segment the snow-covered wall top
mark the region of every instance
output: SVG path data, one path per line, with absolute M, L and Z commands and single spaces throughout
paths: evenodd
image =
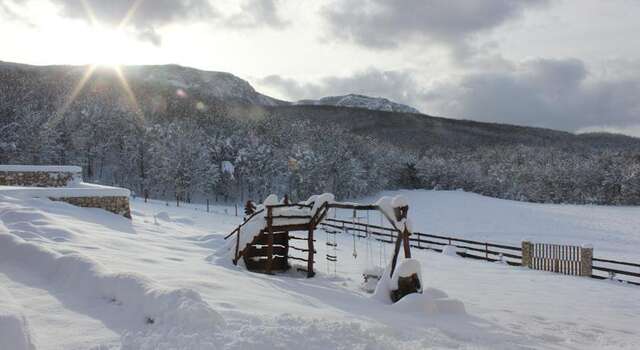
M 0 195 L 4 195 L 16 198 L 64 198 L 87 197 L 126 197 L 130 196 L 130 191 L 123 188 L 112 187 L 86 183 L 79 183 L 71 187 L 31 187 L 9 186 L 0 186 Z
M 40 187 L 66 187 L 71 186 L 82 181 L 81 168 L 77 166 L 47 166 L 25 165 L 0 165 L 0 186 L 17 186 Z
M 81 167 L 77 166 L 51 166 L 29 165 L 0 165 L 0 172 L 60 172 L 81 173 L 82 171 Z

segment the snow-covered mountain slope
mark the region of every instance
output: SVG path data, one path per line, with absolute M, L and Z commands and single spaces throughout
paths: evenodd
M 640 341 L 636 326 L 640 321 L 640 306 L 637 302 L 638 288 L 591 279 L 565 276 L 415 250 L 414 257 L 421 261 L 427 292 L 420 300 L 390 305 L 379 303 L 360 289 L 363 270 L 389 260 L 392 246 L 339 234 L 336 270 L 324 260 L 326 234 L 319 230 L 316 235 L 318 252 L 317 277 L 308 280 L 296 272 L 272 276 L 251 273 L 224 258 L 225 236 L 241 221 L 229 208 L 214 206 L 209 214 L 199 205 L 174 206 L 168 202 L 132 200 L 133 221 L 95 209 L 80 208 L 49 200 L 1 198 L 0 207 L 0 333 L 17 335 L 9 349 L 179 349 L 190 350 L 215 349 L 433 349 L 634 349 Z M 532 221 L 525 220 L 519 227 L 516 213 L 527 214 L 519 203 L 450 192 L 407 192 L 418 231 L 430 232 L 434 227 L 447 233 L 466 225 L 466 232 L 483 219 L 485 234 L 491 238 L 487 221 L 493 221 L 496 229 L 535 232 Z M 580 224 L 596 207 L 531 205 L 544 228 L 561 238 L 568 226 Z M 612 207 L 609 216 L 597 216 L 604 236 L 612 224 L 633 223 L 638 212 Z M 444 300 L 461 301 L 466 311 L 433 308 Z M 419 218 L 438 207 L 440 217 Z M 636 242 L 625 235 L 619 237 L 633 247 Z M 506 231 L 491 240 L 509 236 Z M 492 219 L 482 218 L 482 214 L 495 215 Z M 418 203 L 429 209 L 417 210 Z M 564 207 L 571 211 L 562 216 Z
M 198 91 L 207 94 L 212 97 L 223 100 L 234 100 L 261 106 L 274 106 L 288 104 L 287 102 L 275 99 L 257 92 L 248 82 L 230 73 L 222 72 L 204 71 L 176 65 L 166 65 L 162 66 L 128 66 L 124 68 L 125 75 L 129 78 L 156 84 L 167 84 L 186 91 Z
M 382 97 L 372 97 L 355 94 L 347 94 L 349 95 L 324 97 L 318 100 L 300 100 L 295 104 L 302 105 L 325 105 L 341 107 L 362 108 L 372 110 L 406 113 L 420 113 L 420 111 L 410 106 L 394 102 Z
M 157 93 L 157 89 L 168 88 L 174 93 L 180 88 L 185 95 L 194 94 L 202 99 L 208 98 L 233 103 L 240 103 L 259 106 L 269 106 L 288 105 L 289 103 L 259 93 L 246 81 L 232 74 L 224 72 L 206 71 L 175 65 L 124 66 L 121 68 L 124 77 L 133 90 L 134 94 L 149 94 L 148 90 L 152 90 Z M 17 86 L 34 82 L 38 86 L 25 86 L 29 89 L 38 88 L 51 83 L 61 86 L 77 83 L 89 68 L 88 66 L 34 66 L 0 61 L 0 74 L 6 82 L 14 81 Z M 99 86 L 102 90 L 107 89 L 108 84 L 114 84 L 113 89 L 117 89 L 115 84 L 120 84 L 119 78 L 111 66 L 97 66 L 90 78 L 99 81 Z M 62 91 L 53 91 L 49 98 L 54 97 Z M 99 93 L 99 89 L 94 89 L 94 93 Z M 64 95 L 58 98 L 66 98 Z

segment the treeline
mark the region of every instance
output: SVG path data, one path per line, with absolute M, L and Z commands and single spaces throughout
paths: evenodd
M 446 189 L 460 189 L 494 197 L 524 201 L 547 203 L 605 204 L 622 205 L 640 205 L 640 152 L 599 149 L 581 150 L 552 147 L 517 146 L 497 146 L 455 150 L 438 148 L 433 148 L 414 164 L 410 164 L 407 178 L 413 180 L 413 188 Z
M 292 199 L 305 198 L 315 193 L 328 192 L 336 193 L 342 198 L 353 198 L 397 186 L 395 173 L 401 154 L 393 147 L 377 144 L 373 139 L 350 134 L 337 127 L 315 125 L 307 121 L 287 122 L 277 119 L 245 120 L 229 119 L 212 112 L 192 117 L 153 122 L 142 120 L 126 112 L 100 113 L 100 118 L 93 117 L 94 113 L 80 111 L 55 120 L 42 113 L 27 113 L 2 126 L 0 163 L 41 164 L 75 164 L 83 166 L 84 180 L 126 187 L 140 193 L 147 189 L 152 197 L 168 199 L 178 197 L 185 201 L 207 198 L 229 201 L 233 200 L 260 199 L 271 193 L 289 193 Z
M 430 147 L 420 154 L 409 152 L 369 137 L 359 136 L 340 128 L 301 120 L 292 122 L 270 117 L 254 120 L 226 118 L 223 112 L 210 111 L 188 118 L 149 121 L 125 111 L 110 110 L 110 114 L 82 109 L 56 119 L 45 113 L 29 112 L 1 125 L 0 148 L 0 162 L 30 164 L 76 164 L 82 166 L 87 181 L 127 187 L 139 193 L 147 189 L 153 197 L 189 200 L 215 199 L 223 201 L 237 201 L 263 198 L 270 193 L 287 193 L 294 199 L 305 198 L 314 193 L 331 192 L 342 198 L 353 198 L 395 188 L 460 189 L 494 197 L 535 202 L 640 205 L 640 152 L 601 149 L 567 148 L 514 145 L 488 146 L 474 148 Z

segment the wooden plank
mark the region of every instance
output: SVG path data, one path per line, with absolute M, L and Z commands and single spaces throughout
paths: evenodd
M 605 259 L 593 258 L 592 261 L 597 262 L 602 262 L 616 264 L 622 265 L 635 267 L 639 267 L 640 269 L 640 264 L 627 262 L 620 261 L 608 259 Z
M 248 246 L 246 251 L 244 255 L 248 258 L 257 257 L 268 257 L 270 253 L 273 255 L 277 255 L 286 256 L 287 252 L 287 248 L 283 246 L 278 246 L 274 245 L 270 251 L 268 246 L 262 246 L 258 247 L 252 246 Z
M 314 246 L 314 241 L 313 239 L 314 231 L 311 227 L 308 232 L 308 255 L 307 276 L 308 278 L 312 277 L 315 275 L 314 270 L 314 251 L 315 253 Z
M 274 246 L 275 245 L 279 245 L 284 246 L 288 245 L 288 234 L 285 232 L 277 232 L 272 235 L 269 235 L 268 232 L 264 232 L 264 229 L 261 234 L 256 239 L 254 244 L 263 245 L 268 245 L 269 243 L 269 236 L 272 236 Z
M 274 233 L 272 222 L 273 224 L 272 211 L 274 209 L 267 207 L 267 223 L 268 239 L 267 256 L 268 258 L 266 266 L 266 272 L 270 274 L 272 270 L 273 256 Z

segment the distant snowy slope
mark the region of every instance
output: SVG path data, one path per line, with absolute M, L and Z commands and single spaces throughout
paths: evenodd
M 214 99 L 220 101 L 233 102 L 259 106 L 271 106 L 288 105 L 289 103 L 259 93 L 246 81 L 232 74 L 224 72 L 207 71 L 176 65 L 150 65 L 146 66 L 122 66 L 123 74 L 135 95 L 158 94 L 158 88 L 169 87 L 174 94 L 179 88 L 187 95 L 195 94 L 201 99 Z M 66 96 L 56 96 L 65 91 L 60 87 L 78 82 L 89 68 L 88 66 L 34 66 L 0 61 L 0 76 L 4 81 L 16 85 L 11 89 L 22 88 L 23 84 L 25 89 L 41 89 L 51 85 L 59 87 L 47 94 L 46 98 L 62 98 Z M 108 84 L 113 84 L 114 90 L 118 90 L 115 85 L 120 83 L 116 73 L 111 67 L 103 66 L 97 66 L 90 79 L 99 82 L 100 90 L 107 90 Z M 44 99 L 39 102 L 51 102 Z
M 406 113 L 420 113 L 420 111 L 410 106 L 394 102 L 382 97 L 372 97 L 355 94 L 349 94 L 342 96 L 334 96 L 324 97 L 318 100 L 300 100 L 295 104 L 302 105 L 325 105 L 341 107 L 362 108 L 372 110 Z
M 624 260 L 635 262 L 640 261 L 638 250 L 640 246 L 640 207 L 550 204 L 530 203 L 498 199 L 461 191 L 400 190 L 384 192 L 380 195 L 396 195 L 401 194 L 408 198 L 411 216 L 416 231 L 432 234 L 440 234 L 474 240 L 519 245 L 525 239 L 540 243 L 553 243 L 579 245 L 590 244 L 594 246 L 595 257 Z M 365 199 L 365 201 L 374 201 L 378 196 Z
M 165 65 L 163 66 L 128 66 L 124 68 L 125 73 L 128 78 L 159 84 L 167 84 L 182 89 L 200 92 L 222 100 L 236 100 L 251 104 L 263 106 L 275 106 L 289 103 L 281 101 L 259 93 L 246 81 L 232 74 L 224 72 L 206 71 L 175 65 Z

